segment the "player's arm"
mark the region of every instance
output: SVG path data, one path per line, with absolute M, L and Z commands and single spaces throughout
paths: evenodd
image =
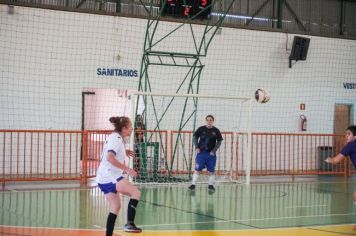
M 137 172 L 132 169 L 128 167 L 127 166 L 116 159 L 116 154 L 112 153 L 114 152 L 109 151 L 107 159 L 109 163 L 110 163 L 114 166 L 124 171 L 128 174 L 133 177 L 135 177 L 137 176 Z
M 193 136 L 193 144 L 197 152 L 200 152 L 200 150 L 198 146 L 198 138 L 195 136 Z
M 210 152 L 211 155 L 216 155 L 216 153 L 220 146 L 221 146 L 222 140 L 221 141 L 217 141 L 214 147 Z
M 332 164 L 336 164 L 342 161 L 345 157 L 343 154 L 340 153 L 334 157 L 329 157 L 325 159 L 325 162 Z
M 200 128 L 198 128 L 193 135 L 193 144 L 195 148 L 196 152 L 196 153 L 200 153 L 199 144 L 198 146 L 198 141 L 200 134 Z
M 223 138 L 219 130 L 217 130 L 217 141 L 214 147 L 211 151 L 211 153 L 210 151 L 211 155 L 216 155 L 217 150 L 219 149 L 223 140 Z

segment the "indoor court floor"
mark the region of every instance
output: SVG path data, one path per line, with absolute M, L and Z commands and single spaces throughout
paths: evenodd
M 327 178 L 319 181 L 294 183 L 269 183 L 245 185 L 241 184 L 217 184 L 215 193 L 209 193 L 206 185 L 200 183 L 194 193 L 187 190 L 188 185 L 172 185 L 168 186 L 158 185 L 144 186 L 140 187 L 142 195 L 137 211 L 136 224 L 144 230 L 140 235 L 147 236 L 201 236 L 229 236 L 235 235 L 240 236 L 251 235 L 262 236 L 279 235 L 283 236 L 356 235 L 356 230 L 353 230 L 353 224 L 356 224 L 356 206 L 352 201 L 352 193 L 356 186 L 356 182 L 330 181 Z M 0 235 L 12 236 L 17 235 L 68 235 L 72 236 L 87 235 L 91 236 L 104 235 L 108 206 L 102 193 L 95 187 L 88 188 L 58 187 L 53 186 L 49 189 L 16 188 L 9 185 L 4 191 L 0 192 Z M 116 235 L 131 235 L 120 230 L 126 220 L 126 211 L 128 199 L 124 198 L 122 202 L 122 209 L 118 217 L 115 230 Z

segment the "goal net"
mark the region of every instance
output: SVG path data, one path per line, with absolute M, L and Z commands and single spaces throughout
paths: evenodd
M 136 158 L 133 164 L 138 173 L 138 177 L 134 180 L 138 183 L 148 183 L 152 182 L 167 183 L 173 183 L 190 182 L 195 168 L 195 148 L 193 144 L 193 134 L 196 129 L 206 124 L 205 119 L 206 115 L 212 115 L 215 119 L 214 126 L 219 129 L 223 138 L 223 142 L 217 152 L 217 160 L 215 170 L 215 181 L 220 182 L 233 181 L 244 182 L 249 181 L 249 166 L 245 166 L 250 162 L 245 162 L 240 158 L 238 149 L 248 151 L 248 139 L 242 142 L 237 141 L 238 132 L 250 133 L 251 127 L 251 107 L 250 103 L 251 99 L 247 97 L 202 95 L 196 94 L 166 94 L 137 92 L 133 101 L 137 103 L 136 112 L 135 133 L 133 138 L 134 148 L 136 152 Z M 205 168 L 199 176 L 199 182 L 208 182 L 208 173 Z

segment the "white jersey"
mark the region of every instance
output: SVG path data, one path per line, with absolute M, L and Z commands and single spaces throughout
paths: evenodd
M 110 152 L 114 154 L 116 159 L 120 162 L 124 164 L 125 160 L 126 154 L 124 143 L 122 137 L 117 132 L 113 132 L 115 133 L 110 134 L 106 141 L 104 145 L 103 150 L 101 157 L 101 161 L 99 167 L 97 171 L 96 181 L 101 184 L 110 183 L 116 183 L 118 178 L 123 175 L 123 170 L 118 168 L 110 163 L 107 159 Z

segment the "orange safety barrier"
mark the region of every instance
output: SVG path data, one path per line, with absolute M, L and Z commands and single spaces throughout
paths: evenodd
M 350 164 L 348 159 L 337 165 L 326 164 L 324 161 L 326 157 L 336 155 L 341 149 L 344 144 L 344 135 L 320 134 L 301 134 L 279 133 L 252 133 L 252 140 L 250 158 L 250 176 L 283 175 L 339 175 L 350 176 Z M 247 133 L 242 133 L 222 132 L 224 140 L 217 154 L 218 158 L 216 168 L 216 175 L 228 176 L 233 179 L 237 179 L 246 174 L 245 166 L 247 157 Z M 195 154 L 192 145 L 192 131 L 171 131 L 170 140 L 170 151 L 171 149 L 170 161 L 173 173 L 178 174 L 185 174 L 192 173 L 194 169 Z
M 0 182 L 15 181 L 48 180 L 63 180 L 80 179 L 80 164 L 82 137 L 82 132 L 77 131 L 20 130 L 0 130 L 1 154 L 2 154 L 0 166 L 1 171 L 0 178 Z
M 0 151 L 1 155 L 0 164 L 0 182 L 20 181 L 55 180 L 81 180 L 84 184 L 88 178 L 95 177 L 104 142 L 111 131 L 74 131 L 52 130 L 0 130 Z M 320 134 L 263 133 L 252 133 L 252 147 L 250 155 L 251 176 L 278 175 L 321 175 L 328 174 L 349 176 L 353 173 L 352 166 L 347 159 L 338 165 L 327 165 L 323 160 L 328 156 L 332 156 L 338 153 L 344 144 L 344 135 Z M 186 131 L 158 131 L 146 130 L 145 135 L 145 142 L 158 144 L 158 156 L 159 166 L 156 170 L 160 173 L 164 173 L 168 170 L 174 174 L 190 174 L 194 169 L 194 151 L 192 143 L 192 131 Z M 224 140 L 217 154 L 216 175 L 229 176 L 235 179 L 246 173 L 245 169 L 247 149 L 247 133 L 222 132 Z M 146 155 L 153 158 L 153 149 Z
M 252 133 L 251 168 L 251 176 L 276 175 L 319 175 L 332 174 L 348 176 L 348 159 L 337 165 L 326 164 L 324 161 L 328 156 L 334 156 L 342 149 L 344 142 L 344 135 L 320 134 L 301 134 L 279 133 Z M 246 145 L 240 145 L 247 140 L 247 133 L 239 133 L 237 143 L 238 148 L 236 150 L 240 166 L 243 167 L 246 160 Z M 240 175 L 245 173 L 241 171 Z

